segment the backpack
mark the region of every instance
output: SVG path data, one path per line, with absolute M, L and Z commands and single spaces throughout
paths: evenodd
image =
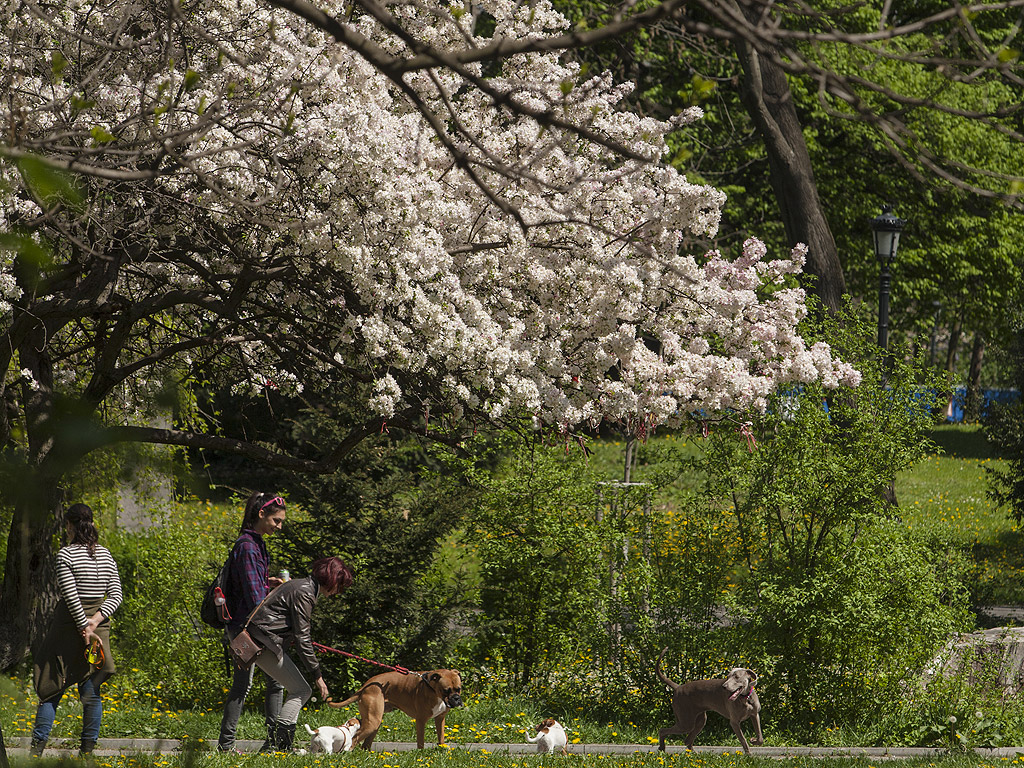
M 206 624 L 217 629 L 223 629 L 232 618 L 227 608 L 224 587 L 227 579 L 228 563 L 226 562 L 206 590 L 200 608 L 200 619 Z

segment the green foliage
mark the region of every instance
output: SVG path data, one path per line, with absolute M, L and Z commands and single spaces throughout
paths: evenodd
M 341 556 L 354 570 L 354 584 L 340 597 L 320 601 L 314 614 L 314 637 L 326 645 L 384 663 L 422 669 L 450 666 L 460 637 L 456 628 L 463 624 L 467 587 L 457 559 L 450 558 L 446 545 L 457 532 L 476 495 L 473 464 L 454 458 L 448 449 L 429 440 L 396 432 L 395 436 L 386 433 L 362 441 L 333 474 L 279 476 L 279 487 L 289 489 L 289 502 L 303 508 L 304 520 L 289 522 L 282 533 L 267 544 L 293 576 L 308 574 L 309 563 L 322 556 Z M 344 438 L 349 421 L 343 408 L 332 414 L 302 410 L 293 417 L 290 440 L 301 446 L 336 445 Z M 324 656 L 325 678 L 332 689 L 349 690 L 381 669 L 334 655 Z
M 201 518 L 137 532 L 117 531 L 104 538 L 119 566 L 125 600 L 112 621 L 112 644 L 116 662 L 123 671 L 131 670 L 130 676 L 136 688 L 163 691 L 162 698 L 173 705 L 189 707 L 198 702 L 223 701 L 220 681 L 229 682 L 224 660 L 220 633 L 198 622 L 198 609 L 202 593 L 213 574 L 210 564 L 222 564 L 227 552 L 227 544 L 222 536 L 207 537 L 208 527 Z
M 966 596 L 958 580 L 966 565 L 956 553 L 948 554 L 906 531 L 892 502 L 891 488 L 897 473 L 912 466 L 928 450 L 923 435 L 931 423 L 931 390 L 920 387 L 920 369 L 903 361 L 902 355 L 879 359 L 868 328 L 846 317 L 843 325 L 827 320 L 822 335 L 862 372 L 863 384 L 851 392 L 831 392 L 816 384 L 777 395 L 768 413 L 736 428 L 713 427 L 704 443 L 705 453 L 687 463 L 706 478 L 702 494 L 706 502 L 731 515 L 739 547 L 736 609 L 747 617 L 744 645 L 766 674 L 763 686 L 773 697 L 775 715 L 792 728 L 819 718 L 847 719 L 882 690 L 894 694 L 906 669 L 918 668 L 948 632 L 966 626 Z
M 487 655 L 501 659 L 515 685 L 524 690 L 537 679 L 545 680 L 563 659 L 579 657 L 606 633 L 607 592 L 601 589 L 601 571 L 594 557 L 608 546 L 594 523 L 596 504 L 593 481 L 579 451 L 567 452 L 531 441 L 516 447 L 507 462 L 499 468 L 471 521 L 481 563 L 480 613 L 476 621 L 477 644 Z
M 77 208 L 84 204 L 83 198 L 73 175 L 58 170 L 41 157 L 31 155 L 20 158 L 17 162 L 18 169 L 36 200 L 46 209 L 61 205 Z
M 986 437 L 1008 461 L 1006 467 L 993 467 L 989 469 L 990 488 L 989 494 L 999 505 L 1006 505 L 1012 517 L 1019 526 L 1024 520 L 1024 399 L 1018 399 L 1016 403 L 995 405 L 984 426 Z M 1012 361 L 1014 380 L 1018 392 L 1024 392 L 1024 323 L 1017 327 L 1014 344 L 1010 347 L 1009 356 Z
M 961 42 L 964 29 L 951 19 L 948 34 L 900 38 L 869 46 L 821 45 L 811 40 L 799 48 L 802 59 L 848 80 L 859 107 L 881 114 L 899 113 L 909 135 L 896 142 L 870 119 L 859 119 L 847 102 L 824 94 L 818 77 L 790 75 L 788 84 L 807 144 L 818 194 L 837 246 L 848 293 L 863 300 L 864 317 L 876 316 L 879 272 L 871 244 L 869 221 L 886 201 L 897 205 L 897 214 L 909 220 L 893 270 L 891 330 L 894 337 L 926 339 L 938 325 L 944 348 L 947 328 L 969 338 L 978 333 L 991 348 L 1008 340 L 1009 308 L 1021 305 L 1024 279 L 1018 245 L 1024 235 L 1024 214 L 1005 205 L 999 196 L 1020 194 L 1020 171 L 1020 147 L 1011 132 L 1020 128 L 1007 116 L 1019 102 L 1015 87 L 1001 82 L 994 70 L 955 74 L 946 67 L 922 67 L 912 62 L 915 53 Z M 662 117 L 697 104 L 706 116 L 669 137 L 667 160 L 693 180 L 711 184 L 728 193 L 717 247 L 754 235 L 765 241 L 772 253 L 790 248 L 772 186 L 766 149 L 738 93 L 743 73 L 731 44 L 688 32 L 687 21 L 700 13 L 689 8 L 671 35 L 639 30 L 573 54 L 638 86 L 630 99 L 639 110 Z M 838 16 L 844 31 L 877 32 L 883 6 L 898 18 L 921 18 L 910 7 L 871 2 L 844 6 Z M 986 44 L 1009 57 L 1019 45 L 1006 45 L 1018 29 L 1010 13 L 991 8 L 971 22 L 987 33 Z M 575 22 L 593 25 L 611 20 L 614 9 L 586 0 L 564 0 L 555 5 Z M 798 19 L 776 5 L 778 23 L 815 33 L 813 14 Z M 991 200 L 959 190 L 945 180 L 957 177 L 998 194 Z M 998 129 L 956 113 L 963 110 L 990 114 Z M 917 101 L 917 108 L 894 104 L 885 91 Z M 814 12 L 838 11 L 835 3 L 813 3 Z M 955 369 L 965 377 L 968 365 L 964 358 Z

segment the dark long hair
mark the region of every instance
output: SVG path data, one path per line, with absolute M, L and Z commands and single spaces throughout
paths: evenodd
M 261 492 L 254 492 L 247 501 L 241 527 L 244 530 L 254 528 L 259 518 L 259 513 L 265 508 L 272 512 L 281 509 L 286 509 L 282 504 L 272 503 L 272 499 L 279 498 L 273 494 Z
M 88 546 L 88 552 L 91 557 L 95 557 L 95 549 L 98 543 L 98 531 L 94 523 L 93 511 L 87 504 L 77 503 L 69 507 L 65 513 L 64 520 L 73 526 L 70 543 Z

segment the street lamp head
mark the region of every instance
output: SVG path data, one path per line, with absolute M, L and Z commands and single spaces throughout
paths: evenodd
M 887 204 L 882 207 L 882 213 L 871 220 L 871 225 L 873 232 L 875 256 L 886 266 L 891 265 L 896 256 L 901 232 L 906 224 L 906 220 L 897 217 L 891 213 L 892 205 Z

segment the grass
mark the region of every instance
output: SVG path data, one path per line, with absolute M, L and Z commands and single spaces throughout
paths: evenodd
M 1024 534 L 1004 510 L 998 509 L 987 495 L 987 469 L 1004 465 L 986 442 L 980 428 L 974 425 L 940 427 L 930 435 L 941 449 L 898 478 L 896 490 L 907 523 L 942 541 L 967 549 L 975 566 L 971 598 L 976 605 L 1009 605 L 1024 603 Z
M 356 751 L 339 755 L 248 755 L 244 757 L 200 754 L 189 752 L 179 755 L 143 755 L 96 758 L 92 763 L 99 768 L 194 768 L 198 765 L 222 768 L 242 763 L 253 768 L 317 768 L 322 765 L 343 768 L 521 768 L 527 766 L 559 766 L 566 768 L 577 766 L 620 766 L 631 768 L 747 768 L 806 768 L 877 768 L 882 763 L 877 758 L 859 757 L 839 757 L 831 758 L 800 756 L 777 758 L 736 753 L 714 754 L 698 752 L 661 754 L 656 752 L 637 752 L 630 755 L 607 755 L 599 754 L 556 756 L 448 749 L 400 752 Z M 992 758 L 971 754 L 953 754 L 928 758 L 884 760 L 885 768 L 974 768 L 1019 767 L 1024 758 Z M 22 762 L 43 768 L 68 764 L 62 761 L 48 759 Z
M 126 678 L 116 676 L 104 685 L 103 738 L 172 738 L 194 743 L 199 747 L 215 744 L 222 714 L 220 707 L 179 710 L 168 707 L 157 699 L 132 687 Z M 485 742 L 494 743 L 525 743 L 525 734 L 543 718 L 534 701 L 505 697 L 497 698 L 471 693 L 465 697 L 465 706 L 451 711 L 446 720 L 446 739 L 455 744 Z M 562 719 L 571 743 L 630 744 L 656 744 L 652 730 L 630 723 L 597 722 L 584 716 Z M 35 701 L 20 676 L 9 680 L 0 696 L 0 713 L 6 738 L 30 736 L 35 712 Z M 67 693 L 58 710 L 51 739 L 76 739 L 81 730 L 81 706 L 73 692 Z M 299 741 L 306 741 L 302 723 L 315 727 L 325 724 L 337 724 L 359 714 L 354 705 L 342 710 L 331 709 L 311 702 L 304 708 L 299 720 Z M 264 696 L 257 686 L 248 697 L 249 704 L 239 721 L 237 738 L 241 740 L 263 739 L 265 735 L 262 714 L 255 711 Z M 378 737 L 379 741 L 416 741 L 413 720 L 401 714 L 388 714 L 384 719 Z M 721 724 L 709 725 L 709 733 L 714 733 Z M 433 738 L 433 726 L 428 726 L 428 740 Z M 722 737 L 727 733 L 723 724 Z

